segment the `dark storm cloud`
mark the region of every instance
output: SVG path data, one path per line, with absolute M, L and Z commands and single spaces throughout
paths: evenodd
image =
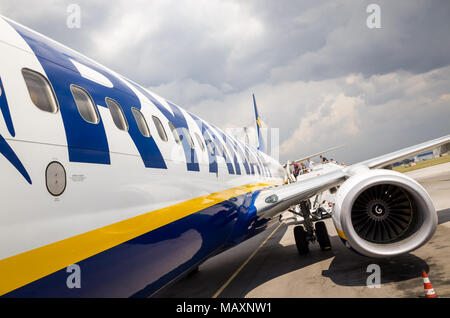
M 198 1 L 166 1 L 166 5 L 158 5 L 156 12 L 150 1 L 117 1 L 112 5 L 106 1 L 78 1 L 82 11 L 82 28 L 76 30 L 65 28 L 66 10 L 71 1 L 3 1 L 0 8 L 8 16 L 81 51 L 92 55 L 121 72 L 133 77 L 147 86 L 156 86 L 183 79 L 192 79 L 200 83 L 208 83 L 220 88 L 225 83 L 232 85 L 235 92 L 246 89 L 267 78 L 274 82 L 289 80 L 319 80 L 342 76 L 351 73 L 361 73 L 367 77 L 374 74 L 383 74 L 399 70 L 419 73 L 450 64 L 450 41 L 445 41 L 450 31 L 450 4 L 446 1 L 376 1 L 381 7 L 382 29 L 372 30 L 366 27 L 366 6 L 373 1 L 271 1 L 257 1 L 235 2 L 239 14 L 237 18 L 252 18 L 262 25 L 262 32 L 253 36 L 245 23 L 241 23 L 242 29 L 228 39 L 214 30 L 214 20 L 220 17 L 210 16 L 208 20 L 200 19 L 190 13 L 203 9 Z M 115 60 L 109 60 L 107 55 L 103 57 L 96 49 L 96 39 L 91 37 L 90 33 L 107 34 L 119 28 L 128 15 L 132 16 L 137 10 L 142 12 L 139 30 L 128 30 L 132 39 L 134 34 L 156 19 L 158 23 L 158 30 L 146 31 L 138 41 L 126 41 L 121 44 L 120 54 L 114 54 Z M 233 57 L 234 44 L 249 39 L 255 40 L 239 56 Z M 224 28 L 237 23 L 234 15 L 226 15 L 217 25 Z M 221 10 L 211 10 L 212 14 L 219 14 Z M 197 10 L 185 10 L 199 5 Z
M 316 50 L 312 50 L 303 54 L 292 45 L 293 50 L 300 53 L 285 61 L 286 65 L 275 66 L 271 73 L 275 80 L 285 79 L 296 80 L 318 80 L 341 76 L 351 73 L 362 73 L 367 77 L 374 74 L 383 74 L 399 70 L 409 71 L 413 73 L 419 73 L 450 64 L 450 57 L 447 53 L 450 48 L 450 41 L 442 41 L 447 37 L 450 30 L 450 3 L 443 1 L 377 1 L 381 8 L 382 29 L 369 29 L 366 25 L 367 14 L 364 8 L 373 1 L 346 1 L 332 3 L 323 7 L 320 15 L 312 24 L 321 26 L 326 25 L 331 28 L 325 33 L 309 33 L 319 37 L 325 44 Z
M 5 1 L 0 1 L 0 14 L 1 14 L 60 42 L 83 53 L 89 54 L 94 43 L 91 40 L 89 34 L 96 29 L 107 23 L 110 9 L 104 1 L 78 1 L 74 4 L 79 4 L 82 10 L 82 24 L 80 29 L 69 29 L 65 23 L 69 14 L 67 10 L 69 5 L 75 2 L 70 0 L 36 1 L 23 0 Z

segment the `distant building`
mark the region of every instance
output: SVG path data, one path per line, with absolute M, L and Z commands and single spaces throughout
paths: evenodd
M 405 159 L 401 161 L 394 163 L 393 166 L 394 167 L 405 165 L 407 165 L 412 162 L 414 162 L 414 159 L 410 158 L 406 158 L 408 159 Z
M 449 155 L 450 147 L 450 143 L 445 145 L 444 145 L 435 149 L 432 151 L 425 152 L 417 155 L 413 157 L 409 158 L 396 162 L 390 167 L 387 168 L 391 169 L 394 167 L 405 166 L 411 166 L 417 162 L 421 162 L 422 161 L 431 159 L 447 155 Z
M 414 162 L 418 162 L 426 160 L 435 158 L 436 157 L 434 152 L 432 151 L 428 151 L 430 152 L 423 153 L 418 155 L 414 157 Z

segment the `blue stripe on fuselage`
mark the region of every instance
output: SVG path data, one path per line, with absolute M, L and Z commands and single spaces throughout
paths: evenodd
M 22 163 L 13 150 L 2 136 L 0 134 L 0 154 L 1 154 L 17 169 L 30 185 L 32 183 L 31 179 L 28 173 Z
M 16 154 L 1 134 L 0 136 L 0 152 L 18 171 L 25 179 L 29 184 L 32 184 L 31 178 L 20 160 Z M 9 132 L 14 138 L 15 134 L 15 131 L 11 117 L 5 90 L 0 76 L 0 109 Z
M 186 119 L 183 114 L 180 108 L 172 103 L 167 102 L 173 113 L 172 113 L 164 106 L 152 95 L 149 92 L 138 85 L 131 84 L 137 89 L 153 104 L 158 108 L 161 113 L 165 116 L 168 121 L 172 122 L 177 129 L 177 133 L 181 136 L 182 147 L 185 154 L 186 162 L 188 171 L 199 171 L 199 165 L 196 152 L 189 144 L 187 136 L 185 136 L 185 131 L 179 128 L 184 128 L 189 131 L 189 128 Z
M 221 155 L 224 159 L 227 165 L 228 170 L 230 174 L 235 174 L 235 170 L 233 169 L 233 165 L 227 154 L 226 150 L 227 148 L 236 160 L 237 158 L 233 148 L 229 149 L 228 148 L 227 143 L 227 139 L 224 133 L 214 125 L 211 125 L 217 132 L 222 138 L 224 142 L 224 146 L 222 147 L 225 151 L 222 152 Z M 240 175 L 240 168 L 238 162 L 237 165 L 235 160 L 235 164 L 236 174 Z M 215 136 L 215 142 L 217 143 L 221 143 L 220 139 Z M 236 172 L 239 171 L 239 173 Z
M 124 81 L 139 91 L 155 106 L 162 112 L 164 116 L 178 128 L 189 129 L 186 119 L 178 106 L 168 102 L 171 112 L 165 107 L 150 93 L 138 85 L 117 76 L 88 59 L 52 41 L 13 22 L 9 22 L 28 44 L 38 59 L 54 89 L 59 105 L 66 135 L 69 157 L 69 161 L 86 163 L 111 164 L 110 151 L 102 119 L 98 124 L 92 124 L 85 121 L 80 115 L 70 90 L 71 85 L 77 85 L 89 92 L 97 106 L 106 107 L 105 98 L 109 97 L 115 100 L 121 105 L 129 125 L 129 134 L 140 154 L 145 167 L 167 169 L 166 165 L 162 155 L 153 137 L 144 137 L 140 132 L 131 110 L 132 106 L 141 110 L 141 102 L 134 92 Z M 78 71 L 71 59 L 96 71 L 104 76 L 113 84 L 113 88 L 107 87 L 85 78 Z M 196 150 L 191 148 L 187 138 L 181 138 L 188 171 L 200 171 Z M 235 154 L 234 159 L 235 167 L 224 154 L 229 174 L 240 174 L 239 163 Z M 217 164 L 215 155 L 210 156 L 210 172 L 217 173 Z M 207 130 L 215 142 L 219 142 L 216 134 L 202 124 L 202 134 Z M 253 163 L 250 163 L 250 173 L 254 174 Z M 180 135 L 184 137 L 184 130 L 179 130 Z M 260 173 L 259 165 L 257 165 L 258 172 Z M 12 126 L 8 125 L 10 132 Z M 245 161 L 243 166 L 247 169 Z M 4 112 L 5 120 L 7 116 Z
M 218 173 L 218 166 L 216 153 L 214 144 L 209 145 L 206 143 L 211 142 L 212 144 L 213 134 L 213 133 L 208 127 L 201 119 L 196 116 L 192 114 L 190 114 L 190 115 L 197 125 L 201 132 L 206 144 L 206 150 L 208 155 L 209 165 L 209 172 L 214 173 Z M 214 150 L 212 154 L 209 148 L 213 146 Z
M 9 108 L 5 90 L 0 76 L 0 109 L 3 115 L 4 120 L 7 126 L 9 132 L 13 137 L 15 136 L 15 132 Z

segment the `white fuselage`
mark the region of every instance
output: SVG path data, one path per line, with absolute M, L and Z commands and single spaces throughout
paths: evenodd
M 191 114 L 151 92 L 146 91 L 172 114 L 175 106 L 184 117 L 193 140 L 198 171 L 189 171 L 183 145 L 176 143 L 165 114 L 143 92 L 141 87 L 83 56 L 11 21 L 0 17 L 0 79 L 3 87 L 1 93 L 7 100 L 0 117 L 0 133 L 6 144 L 0 157 L 0 168 L 2 179 L 0 183 L 0 195 L 3 206 L 0 213 L 0 269 L 6 269 L 1 275 L 18 275 L 0 289 L 0 294 L 4 294 L 38 280 L 65 269 L 70 264 L 80 262 L 142 235 L 165 227 L 210 207 L 207 202 L 212 194 L 224 194 L 224 201 L 283 181 L 284 171 L 279 163 L 263 153 L 238 141 L 203 121 L 202 122 L 226 150 L 228 159 L 216 155 L 217 172 L 210 172 L 211 160 L 207 147 L 203 148 L 195 135 L 206 137 Z M 90 134 L 83 135 L 83 131 L 70 131 L 71 120 L 66 109 L 74 107 L 63 101 L 69 91 L 63 92 L 60 83 L 51 71 L 52 67 L 58 70 L 58 76 L 73 76 L 73 69 L 66 69 L 56 60 L 52 60 L 54 52 L 68 54 L 80 80 L 77 84 L 93 95 L 107 142 L 109 162 L 85 162 L 71 158 L 71 150 L 84 155 L 78 144 L 69 144 L 68 140 L 90 139 Z M 115 81 L 128 88 L 140 102 L 140 110 L 146 120 L 154 143 L 159 150 L 166 168 L 145 167 L 138 144 L 131 133 L 134 118 L 124 109 L 130 127 L 130 133 L 119 130 L 114 123 L 109 109 L 95 97 L 97 86 L 113 91 Z M 163 261 L 151 263 L 156 267 L 146 280 L 124 288 L 124 293 L 112 292 L 113 296 L 136 292 L 191 260 L 206 239 L 194 226 L 186 226 L 179 229 L 168 228 L 169 235 L 156 239 L 154 252 L 160 254 Z M 22 73 L 22 69 L 30 69 L 45 76 L 53 86 L 59 106 L 57 113 L 44 112 L 33 104 Z M 58 162 L 65 168 L 66 186 L 64 192 L 57 196 L 50 194 L 46 185 L 46 169 L 50 162 Z M 7 158 L 8 149 L 12 149 L 29 176 L 31 184 L 18 172 L 18 167 Z M 147 229 L 136 230 L 137 225 L 125 223 L 144 214 L 149 225 Z M 156 116 L 161 122 L 167 135 L 167 142 L 161 139 L 151 117 Z M 243 155 L 247 151 L 254 173 L 246 173 Z M 24 261 L 36 261 L 36 268 L 31 275 L 24 272 L 30 264 Z M 224 246 L 215 242 L 202 259 Z M 223 142 L 223 135 L 233 141 L 240 152 Z M 39 41 L 46 41 L 41 47 L 50 47 L 46 55 L 37 49 Z M 151 212 L 166 209 L 158 215 L 158 220 L 152 220 Z M 5 114 L 6 107 L 9 111 L 12 124 L 8 126 Z M 99 238 L 105 238 L 105 230 L 109 236 L 106 243 Z M 232 165 L 234 173 L 229 172 L 227 162 Z M 226 233 L 225 239 L 233 232 L 232 227 Z M 169 251 L 175 252 L 182 257 L 173 257 Z M 86 148 L 89 152 L 106 150 Z M 123 109 L 137 106 L 122 104 Z M 184 246 L 183 240 L 195 242 Z M 205 198 L 202 202 L 192 201 L 197 198 Z M 138 224 L 145 226 L 143 217 Z M 251 185 L 255 188 L 238 188 Z M 13 266 L 18 272 L 10 272 Z M 182 212 L 189 207 L 191 212 Z M 172 212 L 176 217 L 167 217 Z M 73 253 L 66 252 L 73 247 Z M 113 92 L 119 96 L 123 92 Z M 91 295 L 103 295 L 99 292 Z

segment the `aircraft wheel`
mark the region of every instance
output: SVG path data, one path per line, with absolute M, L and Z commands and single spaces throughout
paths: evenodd
M 325 223 L 322 221 L 315 223 L 315 227 L 316 235 L 318 242 L 322 251 L 331 250 L 331 245 L 329 237 Z
M 300 255 L 304 255 L 308 253 L 309 251 L 308 243 L 306 237 L 306 233 L 303 227 L 304 226 L 299 225 L 294 228 L 294 235 L 297 248 Z

